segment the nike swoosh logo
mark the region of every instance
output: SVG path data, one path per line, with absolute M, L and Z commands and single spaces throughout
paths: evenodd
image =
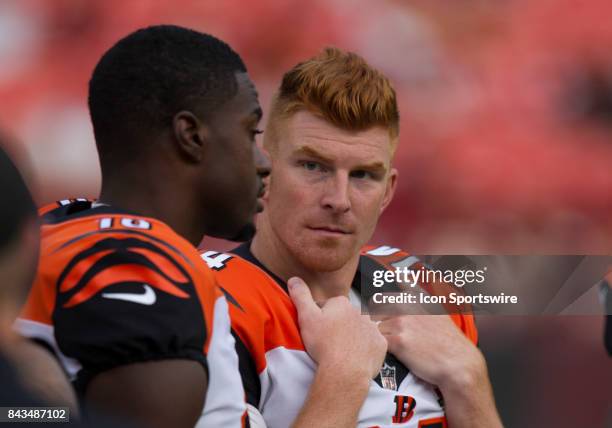
M 154 290 L 148 284 L 143 284 L 145 292 L 141 294 L 133 293 L 102 293 L 102 297 L 109 299 L 113 299 L 122 300 L 145 305 L 153 305 L 156 301 L 156 294 Z

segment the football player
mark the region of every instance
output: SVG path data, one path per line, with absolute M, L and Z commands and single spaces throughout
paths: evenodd
M 102 173 L 102 190 L 96 202 L 80 198 L 63 200 L 42 209 L 41 260 L 34 285 L 16 327 L 22 334 L 45 344 L 58 358 L 89 406 L 122 416 L 147 427 L 240 426 L 246 422 L 244 396 L 225 298 L 216 286 L 214 278 L 194 247 L 206 235 L 239 240 L 251 238 L 258 197 L 262 190 L 261 178 L 268 173 L 268 164 L 254 142 L 261 113 L 257 92 L 239 55 L 224 42 L 212 36 L 176 26 L 163 25 L 141 29 L 120 40 L 100 58 L 89 83 L 89 107 Z
M 329 324 L 321 325 L 327 314 L 350 304 L 349 298 L 359 307 L 359 291 L 373 270 L 401 266 L 419 268 L 419 260 L 394 247 L 363 248 L 373 234 L 378 218 L 392 200 L 399 174 L 391 165 L 398 141 L 399 119 L 395 93 L 388 79 L 357 55 L 330 48 L 287 71 L 273 99 L 264 137 L 264 146 L 271 156 L 272 169 L 263 212 L 258 216 L 256 237 L 228 254 L 207 251 L 202 254 L 212 268 L 230 302 L 230 311 L 252 423 L 272 428 L 289 426 L 380 427 L 500 427 L 483 356 L 476 347 L 477 335 L 472 315 L 432 316 L 397 315 L 384 318 L 378 326 L 388 343 L 388 354 L 372 373 L 369 361 L 363 361 L 342 340 L 342 336 L 364 327 L 365 323 L 338 329 Z M 329 355 L 336 355 L 336 365 L 321 365 L 322 356 L 333 361 Z M 374 338 L 364 333 L 362 342 Z

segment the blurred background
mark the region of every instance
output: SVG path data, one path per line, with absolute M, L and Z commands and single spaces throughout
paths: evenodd
M 68 197 L 97 197 L 101 180 L 86 103 L 88 77 L 101 54 L 119 38 L 140 27 L 167 22 L 209 32 L 227 41 L 242 55 L 259 90 L 264 111 L 284 71 L 329 44 L 357 52 L 391 78 L 398 93 L 401 115 L 401 142 L 395 159 L 401 182 L 394 201 L 382 218 L 372 243 L 398 246 L 416 254 L 612 254 L 612 3 L 606 0 L 424 0 L 420 1 L 312 0 L 209 1 L 201 0 L 0 0 L 0 128 L 17 142 L 13 148 L 30 177 L 30 183 L 40 204 Z M 500 411 L 507 427 L 612 427 L 612 365 L 602 346 L 602 317 L 480 317 L 478 321 Z M 227 249 L 230 244 L 205 240 L 205 246 Z

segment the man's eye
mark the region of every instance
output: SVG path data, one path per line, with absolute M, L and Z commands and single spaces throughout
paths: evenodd
M 320 170 L 322 169 L 321 165 L 316 162 L 303 162 L 302 164 L 305 169 L 309 171 L 315 171 Z
M 369 172 L 364 170 L 357 170 L 359 171 L 354 171 L 351 173 L 351 177 L 359 179 L 371 178 L 372 176 L 373 175 Z

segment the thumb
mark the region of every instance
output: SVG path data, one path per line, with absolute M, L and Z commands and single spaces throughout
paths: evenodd
M 289 294 L 297 310 L 299 318 L 319 311 L 321 311 L 314 301 L 310 290 L 306 283 L 301 278 L 293 277 L 288 280 L 288 288 Z

